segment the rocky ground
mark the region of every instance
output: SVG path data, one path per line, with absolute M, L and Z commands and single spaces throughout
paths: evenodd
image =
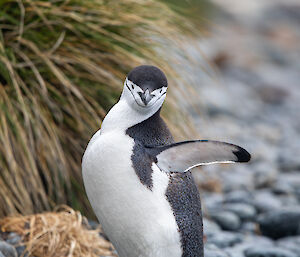
M 200 115 L 195 112 L 195 121 L 203 138 L 216 139 L 236 143 L 246 148 L 252 155 L 252 161 L 248 164 L 215 166 L 206 166 L 203 172 L 194 172 L 197 182 L 202 185 L 202 199 L 205 216 L 204 225 L 204 232 L 206 236 L 205 257 L 229 256 L 234 257 L 300 257 L 300 54 L 300 1 L 214 1 L 220 6 L 222 14 L 215 19 L 210 36 L 200 42 L 200 47 L 210 61 L 218 67 L 219 82 L 198 72 L 193 80 L 198 82 L 201 101 L 192 103 L 200 110 Z
M 10 233 L 1 233 L 0 240 L 0 257 L 14 257 L 23 256 L 23 252 L 24 253 L 24 257 L 29 257 L 28 254 L 25 253 L 25 246 L 18 245 L 21 243 L 21 237 L 16 233 L 12 232 Z
M 178 67 L 198 92 L 185 106 L 194 116 L 194 120 L 203 138 L 220 140 L 235 143 L 244 147 L 252 154 L 252 161 L 248 164 L 209 166 L 203 168 L 201 172 L 195 171 L 194 175 L 201 188 L 204 215 L 205 257 L 300 257 L 300 2 L 296 0 L 283 1 L 273 0 L 256 1 L 252 0 L 242 1 L 232 0 L 228 1 L 212 0 L 220 7 L 220 11 L 210 28 L 209 36 L 186 47 L 190 51 L 191 61 L 178 63 Z M 0 256 L 20 256 L 25 247 L 13 247 L 19 239 L 18 235 L 13 233 L 6 236 L 5 241 L 0 241 Z M 207 68 L 208 72 L 203 73 L 204 62 L 211 61 L 218 69 Z

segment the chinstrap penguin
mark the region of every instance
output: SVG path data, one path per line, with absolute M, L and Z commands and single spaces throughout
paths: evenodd
M 82 166 L 84 184 L 90 202 L 104 231 L 115 247 L 120 257 L 203 257 L 203 235 L 201 207 L 199 193 L 190 171 L 195 166 L 214 163 L 246 162 L 250 160 L 250 154 L 241 147 L 223 142 L 204 140 L 198 140 L 179 142 L 175 143 L 168 128 L 160 116 L 160 111 L 165 98 L 168 85 L 167 79 L 161 70 L 153 66 L 144 65 L 135 68 L 129 73 L 124 83 L 123 91 L 119 101 L 109 112 L 104 119 L 100 130 L 95 133 L 88 145 L 83 157 Z

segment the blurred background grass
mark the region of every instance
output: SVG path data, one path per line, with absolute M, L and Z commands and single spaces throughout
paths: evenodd
M 205 1 L 145 0 L 107 1 L 95 0 L 83 1 L 77 0 L 61 1 L 13 0 L 1 0 L 0 5 L 0 182 L 0 216 L 17 213 L 28 214 L 52 209 L 55 205 L 64 203 L 82 211 L 86 215 L 90 216 L 89 207 L 82 184 L 81 173 L 81 157 L 91 135 L 98 129 L 105 114 L 118 99 L 126 73 L 132 68 L 140 64 L 151 63 L 159 66 L 171 77 L 176 78 L 177 74 L 169 63 L 154 49 L 158 47 L 158 41 L 152 39 L 157 36 L 176 44 L 176 34 L 199 35 L 199 10 L 210 10 L 211 6 Z M 176 117 L 170 115 L 176 106 L 176 96 L 170 95 L 164 114 L 176 134 L 194 133 L 193 128 L 177 124 L 178 115 L 184 119 L 189 119 L 184 113 L 177 112 Z

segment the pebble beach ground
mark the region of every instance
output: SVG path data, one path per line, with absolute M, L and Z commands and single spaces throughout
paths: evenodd
M 300 2 L 296 0 L 281 1 L 269 0 L 260 1 L 214 0 L 220 11 L 210 27 L 209 35 L 188 47 L 193 60 L 193 65 L 186 63 L 178 64 L 178 68 L 189 74 L 195 74 L 188 78 L 200 94 L 189 102 L 193 107 L 186 106 L 193 115 L 196 126 L 202 138 L 220 140 L 235 143 L 244 147 L 252 154 L 252 161 L 248 164 L 213 166 L 204 167 L 201 172 L 194 172 L 194 176 L 201 189 L 201 196 L 203 204 L 205 244 L 205 257 L 300 257 Z M 0 239 L 0 257 L 6 256 L 12 257 L 21 256 L 24 247 L 14 247 L 21 237 L 11 232 L 4 240 Z M 213 75 L 201 72 L 203 55 L 198 52 L 198 46 L 207 59 L 218 67 L 216 80 Z M 200 95 L 201 101 L 196 100 Z
M 199 184 L 204 188 L 201 192 L 205 217 L 204 222 L 204 232 L 206 236 L 205 257 L 300 257 L 300 251 L 300 1 L 215 1 L 221 10 L 222 15 L 218 15 L 212 28 L 210 36 L 200 42 L 200 47 L 210 61 L 217 65 L 219 78 L 217 82 L 201 74 L 193 79 L 198 80 L 201 102 L 198 107 L 202 114 L 194 116 L 197 127 L 203 138 L 215 139 L 232 142 L 244 147 L 252 153 L 252 162 L 244 165 L 205 166 L 202 172 L 195 172 L 194 175 Z

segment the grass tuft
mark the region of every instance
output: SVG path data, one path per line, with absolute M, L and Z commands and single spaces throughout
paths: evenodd
M 118 99 L 126 73 L 134 66 L 147 63 L 157 64 L 170 75 L 177 76 L 165 60 L 158 55 L 154 49 L 158 46 L 157 36 L 172 41 L 179 32 L 177 24 L 184 24 L 186 32 L 193 28 L 163 3 L 152 0 L 137 1 L 133 0 L 120 1 L 114 0 L 107 1 L 103 0 L 53 0 L 49 1 L 35 0 L 1 0 L 0 5 L 0 170 L 0 217 L 13 213 L 29 214 L 51 209 L 57 204 L 67 204 L 88 214 L 89 205 L 86 199 L 81 178 L 81 158 L 86 145 L 92 134 L 100 127 L 101 121 L 109 109 Z M 176 105 L 175 99 L 170 97 L 169 108 Z M 177 124 L 170 118 L 170 124 Z M 174 125 L 179 132 L 181 127 Z
M 6 217 L 0 220 L 0 232 L 14 232 L 21 236 L 21 241 L 17 246 L 25 246 L 25 250 L 23 256 L 47 257 L 58 256 L 69 256 L 78 257 L 87 256 L 91 257 L 106 256 L 116 256 L 113 252 L 113 245 L 100 236 L 99 238 L 100 228 L 94 229 L 89 229 L 87 221 L 79 212 L 67 207 L 62 207 L 55 212 L 49 212 L 25 216 Z

